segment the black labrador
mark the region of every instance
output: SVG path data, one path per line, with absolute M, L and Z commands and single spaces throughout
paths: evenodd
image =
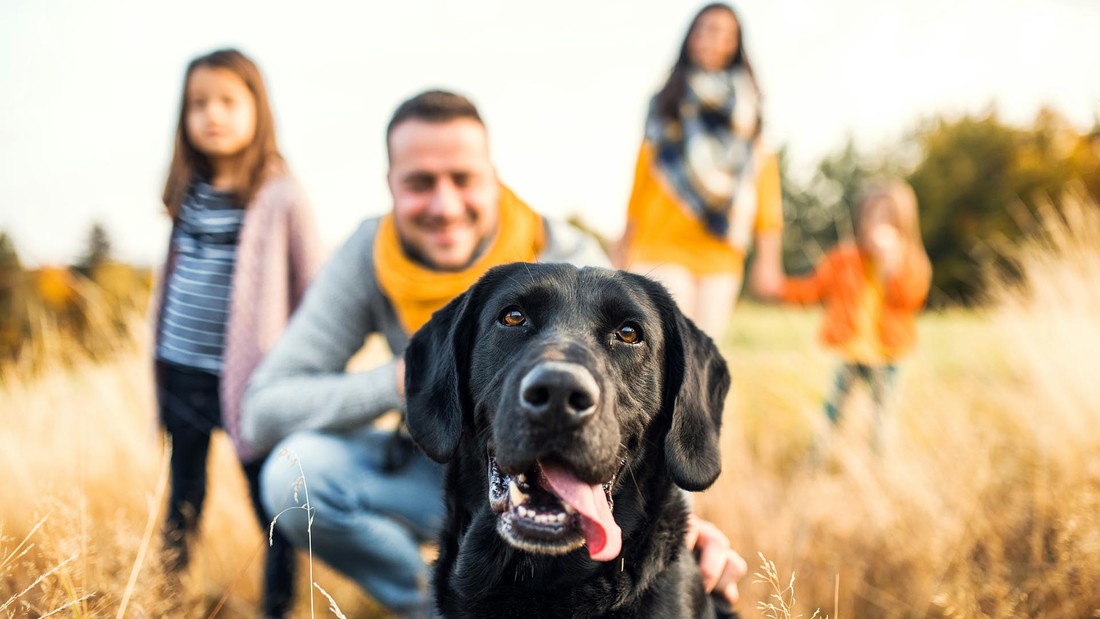
M 447 512 L 434 579 L 438 609 L 447 617 L 714 617 L 715 605 L 702 588 L 698 567 L 683 543 L 688 509 L 680 488 L 697 492 L 710 486 L 720 473 L 719 427 L 731 376 L 713 341 L 683 316 L 664 287 L 640 275 L 598 268 L 516 263 L 491 269 L 477 283 L 438 312 L 413 337 L 406 352 L 407 427 L 415 441 L 434 460 L 448 463 L 445 485 Z

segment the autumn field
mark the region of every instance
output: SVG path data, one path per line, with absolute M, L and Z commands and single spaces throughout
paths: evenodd
M 697 509 L 727 532 L 754 572 L 761 568 L 759 553 L 774 563 L 783 588 L 795 574 L 793 607 L 787 590 L 780 605 L 770 585 L 749 575 L 742 583 L 742 616 L 811 616 L 816 609 L 832 617 L 1100 617 L 1100 361 L 1100 220 L 1095 208 L 1067 210 L 1068 225 L 1049 217 L 1046 236 L 1019 253 L 1025 284 L 995 286 L 986 309 L 926 312 L 920 320 L 921 346 L 902 366 L 895 438 L 878 451 L 868 448 L 866 402 L 860 402 L 822 449 L 811 449 L 825 421 L 821 408 L 835 362 L 816 342 L 816 312 L 741 304 L 722 346 L 735 376 L 723 433 L 724 472 L 714 487 L 697 499 Z M 134 336 L 111 361 L 61 363 L 31 378 L 9 371 L 0 384 L 0 617 L 52 616 L 73 617 L 255 617 L 264 534 L 252 519 L 244 484 L 225 437 L 217 437 L 210 467 L 212 480 L 200 541 L 189 570 L 178 583 L 168 583 L 158 565 L 158 533 L 166 483 L 164 447 L 152 421 L 153 400 L 146 338 Z M 314 615 L 334 616 L 322 587 L 349 618 L 382 616 L 357 588 L 315 560 L 311 579 L 303 554 L 295 616 Z M 758 609 L 759 601 L 779 607 L 772 611 Z

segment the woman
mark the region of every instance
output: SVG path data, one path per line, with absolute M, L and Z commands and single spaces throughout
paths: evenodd
M 774 293 L 782 278 L 779 254 L 782 219 L 778 165 L 775 157 L 761 147 L 760 93 L 742 41 L 740 24 L 731 6 L 711 3 L 697 13 L 682 44 L 679 57 L 662 89 L 651 100 L 645 135 L 637 163 L 626 228 L 617 257 L 618 266 L 653 277 L 668 287 L 685 313 L 712 337 L 722 337 L 741 286 L 745 256 L 755 235 L 759 251 L 752 275 L 754 291 L 767 297 Z

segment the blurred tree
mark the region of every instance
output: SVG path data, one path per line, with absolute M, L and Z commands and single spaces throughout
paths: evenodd
M 112 245 L 106 229 L 101 223 L 95 222 L 89 232 L 85 250 L 74 266 L 77 271 L 86 277 L 90 277 L 96 268 L 111 259 Z
M 785 148 L 779 154 L 785 226 L 783 234 L 784 254 L 784 266 L 789 273 L 800 274 L 810 271 L 824 252 L 836 244 L 839 239 L 853 236 L 852 208 L 864 183 L 881 169 L 883 162 L 874 162 L 859 152 L 850 136 L 841 151 L 824 158 L 804 186 L 791 176 Z
M 913 137 L 921 153 L 921 159 L 908 177 L 920 200 L 922 232 L 929 255 L 935 267 L 932 285 L 952 300 L 969 303 L 979 299 L 985 270 L 992 265 L 1008 267 L 1000 258 L 1000 247 L 1032 231 L 1036 220 L 1032 214 L 1038 201 L 1056 201 L 1070 183 L 1083 180 L 1079 166 L 1072 159 L 1081 138 L 1065 119 L 1052 110 L 1044 108 L 1037 115 L 1032 127 L 1018 128 L 1003 124 L 993 110 L 981 116 L 966 116 L 956 120 L 937 118 L 922 124 Z
M 11 238 L 6 232 L 0 230 L 0 270 L 10 269 L 12 268 L 21 269 L 21 263 L 17 251 Z
M 28 330 L 26 277 L 12 239 L 6 232 L 0 231 L 0 360 L 12 360 L 17 358 Z
M 1056 205 L 1067 188 L 1081 187 L 1095 199 L 1100 199 L 1100 121 L 1083 136 L 1065 118 L 1050 108 L 1041 109 L 1029 127 L 1014 127 L 1002 122 L 992 108 L 980 114 L 954 119 L 935 117 L 921 123 L 893 150 L 872 157 L 859 151 L 850 137 L 839 151 L 824 158 L 807 181 L 801 182 L 791 174 L 785 151 L 779 152 L 784 205 L 784 260 L 787 271 L 798 275 L 811 269 L 822 253 L 839 240 L 853 235 L 852 214 L 861 187 L 871 176 L 892 175 L 906 178 L 913 186 L 920 202 L 922 235 L 934 267 L 932 303 L 959 302 L 970 303 L 981 299 L 981 285 L 991 264 L 1012 272 L 1009 264 L 1001 259 L 1003 247 L 1035 229 L 1034 209 L 1041 201 Z
M 1077 175 L 1079 175 L 1086 191 L 1095 198 L 1100 198 L 1100 119 L 1091 130 L 1077 140 L 1070 155 L 1071 166 Z

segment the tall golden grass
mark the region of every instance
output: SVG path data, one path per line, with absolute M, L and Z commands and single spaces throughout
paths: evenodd
M 248 503 L 246 484 L 226 436 L 215 435 L 209 467 L 211 481 L 192 565 L 177 584 L 166 578 L 159 561 L 160 535 L 164 501 L 165 447 L 155 419 L 151 363 L 145 338 L 135 338 L 109 362 L 74 363 L 70 355 L 52 371 L 38 372 L 32 380 L 10 371 L 0 382 L 0 561 L 0 617 L 38 617 L 62 608 L 56 616 L 89 617 L 258 617 L 257 602 L 265 536 Z M 352 583 L 316 564 L 314 578 L 349 616 L 375 613 L 375 607 Z M 303 576 L 294 616 L 308 616 L 309 584 Z M 333 616 L 324 610 L 318 600 L 317 616 Z
M 835 361 L 816 344 L 817 313 L 746 305 L 738 309 L 723 348 L 732 365 L 734 385 L 723 436 L 724 472 L 715 486 L 698 498 L 698 510 L 725 530 L 745 557 L 766 556 L 776 577 L 742 581 L 742 614 L 763 617 L 789 573 L 797 573 L 797 608 L 782 608 L 783 616 L 880 617 L 1086 617 L 1100 614 L 1100 407 L 1095 355 L 1100 345 L 1100 215 L 1095 204 L 1080 204 L 1044 218 L 1047 234 L 1019 251 L 1024 284 L 998 286 L 989 310 L 930 313 L 920 318 L 921 345 L 902 367 L 896 438 L 876 454 L 862 435 L 866 407 L 856 406 L 823 454 L 811 450 L 815 433 L 824 427 L 822 407 Z M 211 487 L 192 564 L 180 583 L 168 583 L 157 562 L 164 476 L 164 448 L 156 428 L 147 341 L 139 337 L 123 346 L 114 361 L 62 364 L 31 379 L 8 373 L 0 386 L 0 616 L 147 617 L 255 617 L 264 537 L 249 508 L 244 482 L 226 439 L 216 436 L 211 463 Z M 317 562 L 314 577 L 348 616 L 379 617 L 378 609 L 351 584 Z M 296 616 L 309 616 L 307 578 L 301 570 Z M 333 616 L 319 595 L 316 616 Z
M 814 433 L 825 423 L 822 407 L 835 362 L 812 341 L 817 317 L 748 307 L 739 309 L 726 348 L 736 384 L 723 437 L 725 472 L 699 502 L 701 513 L 721 526 L 749 557 L 760 551 L 782 570 L 797 573 L 799 606 L 840 617 L 1100 617 L 1100 361 L 1100 211 L 1095 204 L 1073 199 L 1061 216 L 1051 211 L 1042 218 L 1046 233 L 1015 252 L 1024 282 L 993 286 L 991 308 L 980 312 L 953 311 L 921 317 L 921 346 L 903 366 L 895 440 L 876 455 L 861 432 L 860 415 L 850 415 L 823 458 L 810 457 Z M 758 583 L 743 583 L 749 601 L 767 601 L 770 589 Z

